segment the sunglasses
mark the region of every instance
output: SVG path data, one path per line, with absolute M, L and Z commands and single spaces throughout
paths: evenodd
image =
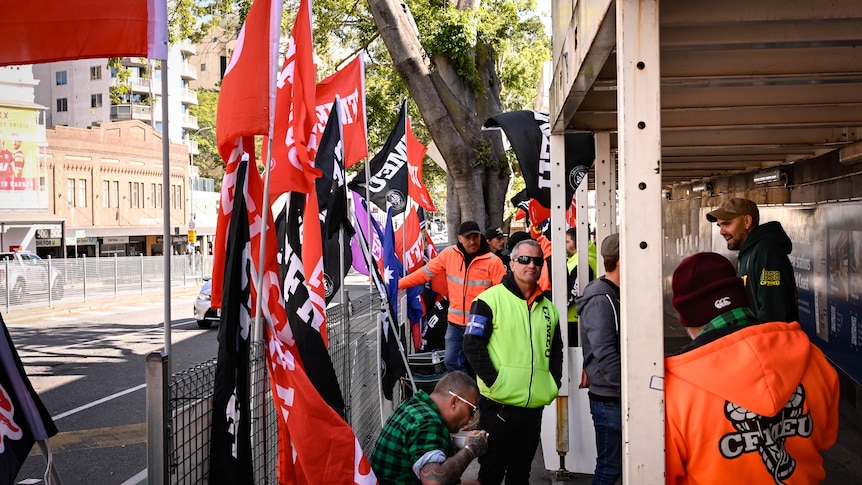
M 532 262 L 536 267 L 542 267 L 544 263 L 544 258 L 541 256 L 530 256 L 523 255 L 512 259 L 522 265 L 527 265 Z
M 471 410 L 470 413 L 471 418 L 475 415 L 478 409 L 476 405 L 473 404 L 459 395 L 450 390 L 447 392 L 469 406 Z

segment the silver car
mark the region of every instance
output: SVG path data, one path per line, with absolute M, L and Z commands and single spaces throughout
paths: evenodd
M 213 322 L 219 323 L 220 318 L 220 309 L 211 308 L 212 281 L 210 276 L 205 276 L 204 279 L 205 282 L 195 299 L 194 306 L 194 317 L 197 323 L 200 328 L 210 328 Z

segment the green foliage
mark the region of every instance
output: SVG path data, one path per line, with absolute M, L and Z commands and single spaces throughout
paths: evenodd
M 218 152 L 216 141 L 215 123 L 218 99 L 218 91 L 202 89 L 197 91 L 198 105 L 189 107 L 189 113 L 197 117 L 200 129 L 190 134 L 190 139 L 198 143 L 198 154 L 193 157 L 194 165 L 198 167 L 200 176 L 214 179 L 216 184 L 216 190 L 219 190 L 224 173 L 224 164 Z

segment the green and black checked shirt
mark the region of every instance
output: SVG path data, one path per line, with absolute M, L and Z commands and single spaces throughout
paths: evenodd
M 417 460 L 430 451 L 440 450 L 448 457 L 455 455 L 451 437 L 446 424 L 436 405 L 425 391 L 419 390 L 417 394 L 400 404 L 389 418 L 381 431 L 370 461 L 373 470 L 381 485 L 394 484 L 398 485 L 416 483 L 421 483 L 412 470 L 412 466 Z

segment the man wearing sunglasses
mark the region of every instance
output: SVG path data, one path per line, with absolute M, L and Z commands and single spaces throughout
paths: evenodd
M 497 485 L 505 479 L 507 484 L 528 484 L 531 466 L 539 443 L 543 408 L 556 397 L 561 383 L 563 346 L 560 333 L 558 312 L 551 301 L 543 295 L 538 282 L 545 261 L 541 246 L 533 239 L 518 242 L 512 249 L 510 271 L 500 283 L 483 292 L 474 300 L 464 338 L 464 351 L 478 378 L 479 392 L 480 428 L 488 431 L 493 438 L 489 441 L 488 450 L 479 460 L 480 467 L 478 479 L 483 485 Z
M 370 459 L 371 466 L 381 485 L 426 484 L 454 484 L 474 458 L 483 454 L 486 450 L 488 433 L 480 430 L 470 431 L 465 440 L 465 446 L 456 452 L 450 434 L 459 431 L 472 421 L 477 411 L 478 389 L 475 382 L 465 372 L 449 372 L 438 382 L 430 395 L 421 390 L 398 406 L 384 425 Z M 459 482 L 464 485 L 479 485 L 475 480 L 464 479 Z

